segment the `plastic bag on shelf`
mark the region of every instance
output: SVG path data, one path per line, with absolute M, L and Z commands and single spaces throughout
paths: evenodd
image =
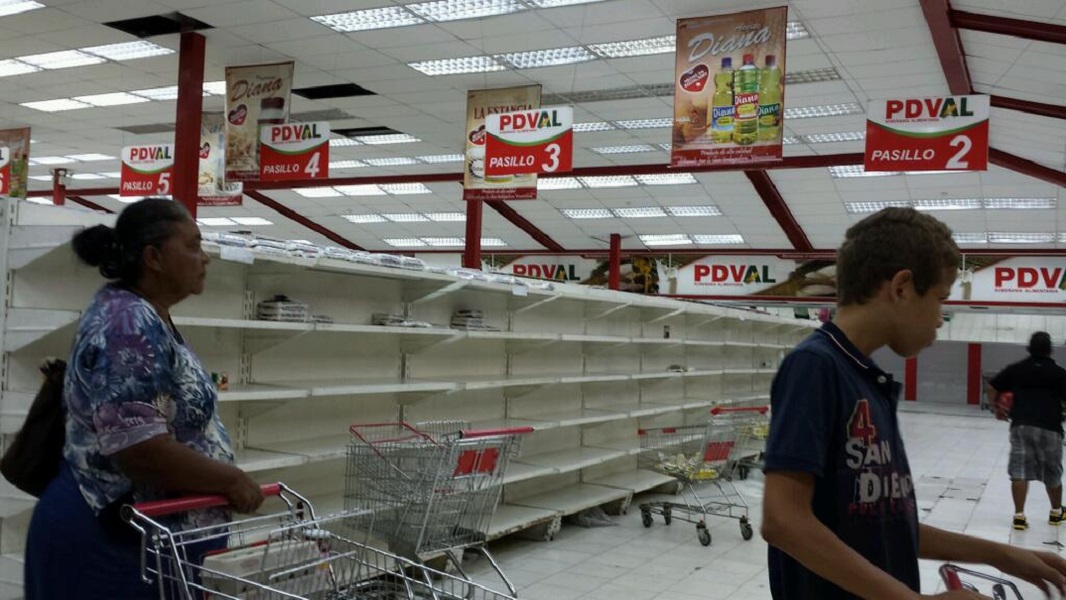
M 352 251 L 347 249 L 333 246 L 330 246 L 323 249 L 322 255 L 327 258 L 346 261 L 351 260 L 353 253 Z
M 405 257 L 400 257 L 401 261 L 401 268 L 409 269 L 414 270 L 425 270 L 425 264 L 423 260 L 416 258 L 403 256 Z
M 229 246 L 241 248 L 248 248 L 252 246 L 252 240 L 248 237 L 236 234 L 221 232 L 217 234 L 217 237 L 215 243 L 221 246 Z
M 261 320 L 291 322 L 305 322 L 310 321 L 309 306 L 305 303 L 294 300 L 284 295 L 276 295 L 272 299 L 260 302 L 257 306 L 257 318 Z
M 307 258 L 317 258 L 323 254 L 323 249 L 317 245 L 296 241 L 288 241 L 288 251 L 295 256 Z

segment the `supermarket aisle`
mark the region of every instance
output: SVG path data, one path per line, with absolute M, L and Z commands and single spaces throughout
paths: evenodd
M 606 600 L 701 599 L 769 600 L 766 569 L 766 546 L 758 537 L 748 542 L 742 541 L 736 521 L 712 518 L 713 545 L 705 549 L 697 542 L 693 526 L 678 522 L 667 528 L 659 518 L 651 529 L 642 528 L 638 511 L 634 508 L 613 527 L 587 530 L 567 525 L 553 543 L 507 540 L 493 548 L 525 600 Z M 1028 509 L 1032 529 L 1021 533 L 1010 530 L 1011 503 L 1005 471 L 1008 452 L 1007 425 L 971 407 L 907 406 L 900 415 L 915 480 L 922 521 L 939 527 L 1035 548 L 1054 549 L 1066 532 L 1046 525 L 1047 498 L 1039 486 L 1031 491 Z M 927 593 L 938 590 L 937 563 L 923 563 L 923 584 Z M 757 521 L 760 510 L 760 483 L 755 479 L 743 483 Z M 1028 599 L 1041 597 L 1034 588 L 1022 589 Z

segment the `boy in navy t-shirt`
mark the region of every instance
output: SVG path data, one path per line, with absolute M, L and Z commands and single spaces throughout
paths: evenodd
M 912 209 L 889 208 L 863 219 L 848 230 L 837 263 L 838 309 L 836 318 L 801 343 L 783 362 L 771 389 L 772 420 L 765 458 L 766 478 L 762 535 L 770 545 L 768 562 L 772 595 L 776 600 L 921 599 L 918 559 L 987 564 L 1048 590 L 1054 587 L 1066 592 L 1066 560 L 1050 552 L 1036 552 L 949 532 L 919 523 L 913 483 L 895 411 L 900 386 L 868 357 L 885 345 L 902 357 L 913 357 L 936 340 L 936 329 L 942 324 L 941 305 L 948 298 L 961 260 L 950 230 L 935 218 Z M 981 598 L 969 591 L 943 593 L 939 598 Z

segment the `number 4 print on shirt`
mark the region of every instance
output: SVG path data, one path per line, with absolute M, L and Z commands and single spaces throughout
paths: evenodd
M 860 439 L 864 441 L 868 444 L 874 443 L 877 438 L 877 429 L 871 419 L 869 403 L 867 399 L 861 399 L 856 404 L 852 414 L 848 423 L 848 434 L 850 439 Z

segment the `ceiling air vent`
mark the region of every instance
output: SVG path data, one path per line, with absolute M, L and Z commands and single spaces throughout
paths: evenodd
M 293 89 L 291 93 L 308 99 L 317 100 L 375 95 L 376 94 L 358 85 L 351 83 L 343 83 L 345 84 L 326 85 Z
M 140 38 L 145 38 L 157 36 L 210 29 L 214 26 L 177 12 L 129 19 L 104 23 L 104 25 Z
M 340 109 L 332 108 L 334 109 L 317 110 L 294 113 L 290 114 L 290 120 L 294 122 L 302 122 L 306 123 L 318 121 L 329 121 L 334 122 L 346 120 L 355 119 L 356 117 Z
M 348 137 L 380 136 L 383 135 L 398 135 L 403 133 L 385 126 L 378 127 L 347 128 L 343 129 L 334 129 L 332 133 Z
M 120 127 L 116 127 L 118 130 L 138 135 L 175 132 L 175 124 L 160 124 L 135 125 Z

